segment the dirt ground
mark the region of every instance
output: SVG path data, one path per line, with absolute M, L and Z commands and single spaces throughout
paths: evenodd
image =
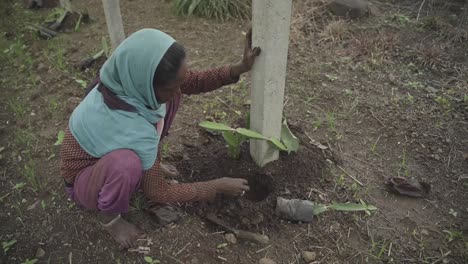
M 230 159 L 221 137 L 202 130 L 196 125 L 202 120 L 213 120 L 240 127 L 249 108 L 249 75 L 238 83 L 208 94 L 186 97 L 168 138 L 162 145 L 162 158 L 178 167 L 182 174 L 178 181 L 187 182 L 232 175 L 271 183 L 270 196 L 260 202 L 219 197 L 213 202 L 179 205 L 185 212 L 183 219 L 167 226 L 160 226 L 146 211 L 148 204 L 140 193 L 135 196 L 131 213 L 125 217 L 145 230 L 152 240 L 149 256 L 163 263 L 256 263 L 265 256 L 279 263 L 305 263 L 300 254 L 304 250 L 317 252 L 315 263 L 467 263 L 468 254 L 468 40 L 466 4 L 462 1 L 449 1 L 441 6 L 431 0 L 421 7 L 421 1 L 373 1 L 371 15 L 357 20 L 340 19 L 327 13 L 322 1 L 295 1 L 286 87 L 285 113 L 292 130 L 302 140 L 299 153 L 282 154 L 280 160 L 260 169 L 250 159 L 245 145 L 239 160 Z M 0 70 L 2 95 L 0 99 L 0 239 L 3 248 L 0 253 L 0 263 L 57 263 L 146 263 L 142 254 L 121 251 L 95 219 L 93 213 L 84 211 L 66 198 L 58 169 L 59 147 L 54 145 L 59 131 L 64 129 L 77 97 L 83 96 L 85 86 L 95 76 L 98 66 L 83 72 L 75 65 L 102 48 L 102 36 L 107 37 L 107 29 L 100 1 L 73 1 L 74 11 L 89 11 L 91 22 L 47 40 L 40 38 L 27 26 L 43 22 L 55 9 L 25 9 L 20 0 L 0 2 Z M 120 1 L 126 34 L 145 27 L 157 28 L 167 32 L 187 47 L 192 69 L 210 68 L 236 62 L 242 54 L 243 34 L 250 22 L 234 20 L 222 23 L 194 17 L 187 18 L 174 16 L 169 1 L 132 0 Z M 274 215 L 276 196 L 305 199 L 324 204 L 364 201 L 379 208 L 369 216 L 363 213 L 325 212 L 309 224 L 285 221 Z M 233 226 L 270 236 L 269 246 L 243 241 L 226 245 L 222 230 L 206 221 L 204 215 L 211 211 Z M 388 192 L 384 182 L 394 176 L 412 178 L 429 183 L 432 188 L 427 198 L 411 198 Z M 320 150 L 311 140 L 327 146 L 327 150 Z

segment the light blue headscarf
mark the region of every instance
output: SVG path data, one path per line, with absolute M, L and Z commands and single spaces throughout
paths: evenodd
M 172 37 L 160 31 L 153 29 L 143 29 L 134 33 L 120 44 L 101 68 L 100 77 L 102 83 L 120 98 L 137 109 L 136 112 L 109 109 L 104 102 L 102 94 L 95 87 L 72 113 L 69 123 L 71 132 L 81 147 L 89 154 L 94 157 L 101 157 L 114 150 L 121 149 L 131 149 L 140 157 L 144 171 L 151 168 L 156 160 L 159 141 L 159 136 L 154 125 L 165 116 L 166 110 L 165 104 L 161 104 L 157 101 L 153 86 L 153 78 L 156 69 L 167 50 L 175 41 Z

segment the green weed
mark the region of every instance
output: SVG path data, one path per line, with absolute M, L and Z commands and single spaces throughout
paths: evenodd
M 15 143 L 18 145 L 27 147 L 31 146 L 35 138 L 33 134 L 27 130 L 17 130 L 15 134 Z
M 146 201 L 145 197 L 143 193 L 136 193 L 132 202 L 132 206 L 133 210 L 138 211 L 143 211 L 146 207 Z
M 437 96 L 435 99 L 436 103 L 445 111 L 450 111 L 451 107 L 451 105 L 450 101 L 446 98 L 441 96 Z
M 373 237 L 371 235 L 371 254 L 374 258 L 379 260 L 383 257 L 384 257 L 386 252 L 388 251 L 387 248 L 389 245 L 391 243 L 385 240 L 381 241 L 374 241 Z
M 333 112 L 327 112 L 326 114 L 326 118 L 328 126 L 330 130 L 331 131 L 336 133 L 337 135 L 338 133 L 336 129 L 336 114 Z
M 149 256 L 145 256 L 144 259 L 146 263 L 151 264 L 157 264 L 162 262 L 158 261 L 160 260 L 154 259 L 153 258 Z
M 247 0 L 215 0 L 217 1 L 209 0 L 174 0 L 174 10 L 177 15 L 188 16 L 194 15 L 202 17 L 213 18 L 219 20 L 225 20 L 231 18 L 240 18 L 245 19 L 250 18 L 251 14 L 251 1 Z
M 378 144 L 379 140 L 380 140 L 381 136 L 379 136 L 374 143 L 373 142 L 370 149 L 372 154 L 375 154 Z
M 169 142 L 168 144 L 167 142 L 163 144 L 162 149 L 162 158 L 165 159 L 171 156 L 170 155 Z
M 38 260 L 37 259 L 33 259 L 29 260 L 31 259 L 26 259 L 25 261 L 20 264 L 34 264 L 38 262 Z
M 399 13 L 392 15 L 392 20 L 396 23 L 401 26 L 405 26 L 409 24 L 411 21 L 411 19 L 407 16 L 403 14 Z
M 405 86 L 412 89 L 419 90 L 417 89 L 422 89 L 424 86 L 421 82 L 415 81 L 407 81 L 409 82 L 405 83 Z
M 413 104 L 415 103 L 415 99 L 412 95 L 408 93 L 406 97 L 406 101 L 407 103 L 412 105 Z
M 9 110 L 12 111 L 15 116 L 16 117 L 21 119 L 25 117 L 26 115 L 30 110 L 28 106 L 25 103 L 18 99 L 13 99 L 8 102 L 8 104 Z
M 457 231 L 443 230 L 443 232 L 447 234 L 446 240 L 450 243 L 451 242 L 458 239 L 463 239 L 463 233 L 461 231 Z
M 399 166 L 398 175 L 400 175 L 400 172 L 403 171 L 403 175 L 406 177 L 409 177 L 409 173 L 407 157 L 406 149 L 403 153 L 402 158 L 401 156 L 401 161 Z
M 60 104 L 56 98 L 51 98 L 49 101 L 48 109 L 51 114 L 52 114 L 56 113 L 59 109 L 60 108 Z
M 13 240 L 2 242 L 2 244 L 3 250 L 5 254 L 17 243 L 17 240 L 13 239 Z
M 313 121 L 313 126 L 314 130 L 316 130 L 320 128 L 323 124 L 323 122 L 322 118 L 318 117 L 320 118 L 317 118 L 317 119 Z
M 42 188 L 41 184 L 35 172 L 35 165 L 33 161 L 31 160 L 26 164 L 25 164 L 23 169 L 22 172 L 22 176 L 26 179 L 29 184 L 31 189 L 36 193 Z

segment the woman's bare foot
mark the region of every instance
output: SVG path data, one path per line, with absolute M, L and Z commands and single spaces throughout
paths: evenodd
M 171 178 L 178 177 L 180 174 L 176 167 L 172 165 L 168 165 L 161 163 L 160 162 L 160 167 L 162 172 L 166 177 Z
M 110 220 L 104 223 L 104 229 L 108 231 L 109 233 L 120 246 L 120 247 L 125 249 L 135 247 L 137 239 L 144 238 L 145 234 L 134 225 L 128 222 L 122 218 L 119 218 L 116 222 L 109 225 L 105 225 L 114 219 L 115 217 Z M 109 219 L 109 216 L 101 216 L 100 219 Z

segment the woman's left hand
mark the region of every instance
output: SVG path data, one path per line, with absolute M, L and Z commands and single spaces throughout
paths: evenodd
M 250 71 L 252 68 L 256 58 L 261 52 L 261 51 L 260 47 L 256 47 L 252 48 L 252 29 L 249 29 L 248 33 L 246 34 L 244 50 L 242 61 L 236 64 L 231 67 L 231 76 L 233 77 L 237 77 L 241 75 L 243 73 Z

